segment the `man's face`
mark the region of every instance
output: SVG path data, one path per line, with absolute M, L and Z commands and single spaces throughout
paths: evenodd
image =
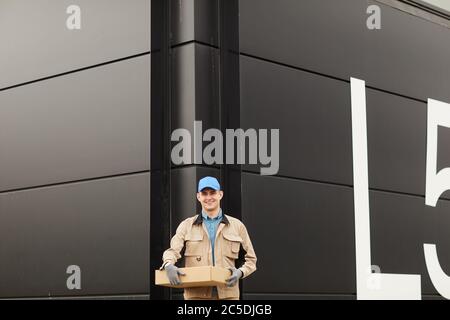
M 207 212 L 210 212 L 215 210 L 219 208 L 220 204 L 220 200 L 222 199 L 223 195 L 223 191 L 220 190 L 218 191 L 208 188 L 206 188 L 202 190 L 203 191 L 197 193 L 197 198 L 198 200 L 201 204 L 203 210 Z

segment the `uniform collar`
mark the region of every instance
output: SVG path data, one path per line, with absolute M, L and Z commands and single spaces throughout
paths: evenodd
M 216 217 L 212 218 L 209 218 L 207 214 L 202 210 L 202 218 L 204 219 L 213 220 L 217 220 L 221 219 L 223 215 L 222 214 L 222 210 L 220 209 Z
M 195 225 L 199 225 L 202 224 L 204 218 L 203 216 L 203 212 L 199 213 L 196 219 L 193 224 Z M 222 210 L 221 209 L 218 216 L 219 218 L 221 214 L 222 216 L 222 218 L 220 223 L 225 223 L 223 224 L 227 225 L 230 223 L 225 214 L 222 214 Z

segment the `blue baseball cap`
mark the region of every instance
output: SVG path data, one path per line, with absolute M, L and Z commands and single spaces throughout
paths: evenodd
M 206 188 L 210 188 L 214 190 L 220 190 L 220 185 L 217 179 L 213 177 L 209 176 L 207 176 L 199 180 L 198 187 L 198 192 L 200 192 L 204 189 Z

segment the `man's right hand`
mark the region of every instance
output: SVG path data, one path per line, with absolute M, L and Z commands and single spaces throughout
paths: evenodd
M 179 275 L 185 275 L 179 268 L 172 264 L 166 264 L 165 269 L 169 280 L 171 285 L 180 285 L 181 283 L 180 278 L 179 280 Z

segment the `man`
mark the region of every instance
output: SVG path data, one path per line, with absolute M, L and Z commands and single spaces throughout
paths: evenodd
M 170 242 L 170 248 L 163 253 L 163 267 L 166 271 L 170 282 L 175 285 L 180 284 L 183 274 L 174 264 L 182 257 L 180 253 L 185 245 L 185 267 L 208 266 L 218 266 L 228 268 L 230 272 L 230 276 L 227 280 L 225 285 L 214 287 L 185 288 L 184 295 L 185 300 L 198 299 L 222 299 L 239 300 L 239 279 L 246 277 L 255 271 L 257 259 L 245 225 L 237 219 L 224 214 L 220 207 L 220 202 L 223 197 L 223 192 L 217 179 L 210 177 L 204 177 L 199 181 L 198 186 L 197 198 L 202 207 L 202 212 L 181 222 Z M 241 245 L 245 253 L 245 263 L 240 268 L 236 268 L 235 261 L 238 257 Z

